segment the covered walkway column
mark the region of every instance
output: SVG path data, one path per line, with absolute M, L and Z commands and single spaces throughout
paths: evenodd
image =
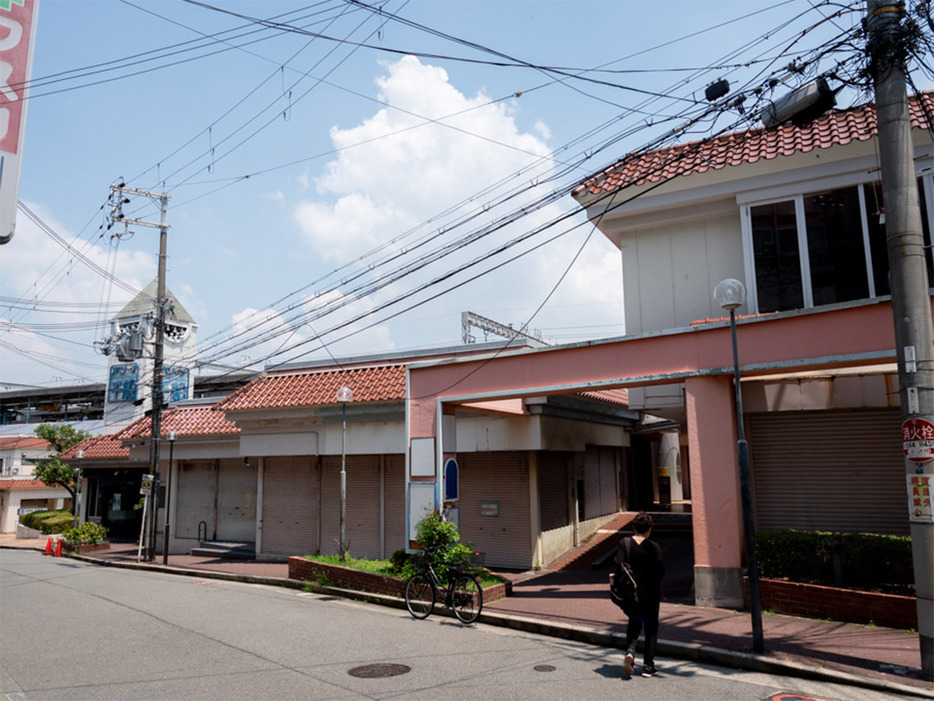
M 696 605 L 730 608 L 744 608 L 744 590 L 742 570 L 742 556 L 744 546 L 736 448 L 737 437 L 731 378 L 727 376 L 688 377 L 685 382 L 693 515 Z

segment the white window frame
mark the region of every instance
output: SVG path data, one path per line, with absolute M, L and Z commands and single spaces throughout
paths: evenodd
M 751 222 L 751 208 L 781 202 L 794 201 L 795 210 L 799 258 L 801 269 L 804 308 L 814 308 L 804 206 L 804 197 L 814 193 L 857 186 L 869 298 L 876 297 L 874 275 L 869 237 L 867 204 L 865 197 L 865 187 L 874 185 L 877 181 L 842 182 L 833 186 L 816 188 L 808 187 L 800 192 L 740 203 L 741 225 L 747 295 L 747 304 L 750 314 L 759 314 L 757 280 Z M 934 170 L 916 174 L 922 180 L 922 190 L 926 205 L 929 228 L 934 238 Z M 934 280 L 929 280 L 929 285 L 934 289 Z M 927 255 L 932 256 L 934 251 L 928 250 Z

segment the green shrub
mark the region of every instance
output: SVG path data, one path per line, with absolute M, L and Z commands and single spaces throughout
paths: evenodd
M 756 533 L 757 563 L 762 577 L 861 590 L 907 595 L 914 595 L 914 581 L 910 537 L 872 534 L 775 530 Z
M 105 541 L 107 535 L 108 529 L 98 524 L 91 522 L 86 522 L 81 524 L 76 528 L 68 528 L 63 533 L 63 537 L 67 544 L 72 547 L 89 544 L 101 543 Z
M 439 576 L 444 579 L 451 568 L 469 572 L 477 570 L 472 543 L 461 543 L 456 524 L 444 519 L 440 512 L 433 511 L 422 518 L 416 525 L 416 534 L 418 542 L 425 550 L 433 552 L 432 565 Z M 403 563 L 401 571 L 403 576 L 410 576 L 420 570 L 420 560 L 425 557 L 425 553 L 417 553 Z
M 62 510 L 53 511 L 43 510 L 21 515 L 19 519 L 24 526 L 38 530 L 44 534 L 48 535 L 61 533 L 74 524 L 74 516 L 70 511 Z

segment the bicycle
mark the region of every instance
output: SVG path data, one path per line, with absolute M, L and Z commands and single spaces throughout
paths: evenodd
M 437 601 L 441 601 L 445 607 L 451 608 L 458 620 L 465 624 L 473 623 L 480 615 L 483 603 L 482 587 L 478 578 L 471 574 L 452 568 L 448 572 L 447 581 L 443 583 L 431 564 L 433 552 L 427 552 L 424 557 L 424 565 L 423 570 L 410 577 L 405 586 L 405 600 L 407 609 L 414 618 L 419 620 L 427 618 L 433 610 Z

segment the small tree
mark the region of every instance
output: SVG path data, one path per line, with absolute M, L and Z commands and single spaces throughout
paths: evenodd
M 77 469 L 62 461 L 60 456 L 66 451 L 91 435 L 87 432 L 79 430 L 67 424 L 42 424 L 35 429 L 36 436 L 47 441 L 52 447 L 54 455 L 49 458 L 38 460 L 34 471 L 35 478 L 50 486 L 60 486 L 68 491 L 72 499 L 72 513 L 74 514 L 77 507 Z

